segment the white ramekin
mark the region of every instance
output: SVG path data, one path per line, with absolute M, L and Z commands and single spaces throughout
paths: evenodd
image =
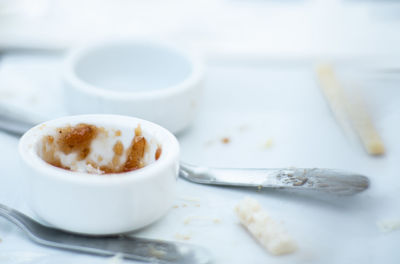
M 54 226 L 71 232 L 96 235 L 104 235 L 128 232 L 145 226 L 155 221 L 165 214 L 171 206 L 174 198 L 179 165 L 179 145 L 175 137 L 167 130 L 151 122 L 131 117 L 112 115 L 82 115 L 66 117 L 46 122 L 34 127 L 24 134 L 19 143 L 19 152 L 27 170 L 26 174 L 29 193 L 28 202 L 35 213 L 45 221 Z M 82 123 L 91 124 L 109 129 L 119 129 L 124 134 L 129 134 L 133 137 L 135 129 L 139 123 L 144 134 L 152 138 L 162 146 L 162 154 L 158 160 L 140 169 L 125 173 L 100 175 L 74 172 L 55 167 L 42 160 L 38 154 L 38 143 L 42 138 L 55 128 Z
M 101 42 L 73 49 L 65 62 L 65 67 L 63 76 L 67 109 L 72 114 L 118 114 L 139 117 L 156 123 L 175 133 L 181 131 L 191 123 L 197 111 L 202 93 L 203 65 L 197 56 L 168 44 L 155 41 L 133 40 L 115 40 L 106 42 Z

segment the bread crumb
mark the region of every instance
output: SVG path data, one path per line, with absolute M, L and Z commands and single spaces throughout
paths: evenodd
M 189 234 L 184 234 L 176 233 L 174 237 L 179 240 L 189 240 L 191 239 L 191 235 Z
M 221 220 L 218 218 L 214 218 L 213 221 L 213 223 L 217 224 L 221 223 Z
M 267 251 L 273 255 L 282 255 L 291 253 L 295 251 L 297 247 L 295 243 L 288 233 L 283 229 L 283 225 L 280 224 L 271 219 L 267 213 L 262 209 L 260 204 L 256 200 L 246 197 L 236 205 L 235 211 L 241 223 L 258 241 L 261 245 L 267 249 Z
M 373 155 L 383 155 L 385 152 L 384 144 L 380 135 L 377 130 L 361 94 L 358 91 L 351 96 L 344 91 L 342 83 L 338 79 L 333 66 L 329 64 L 319 64 L 316 69 L 320 84 L 319 86 L 339 125 L 343 128 L 346 133 L 356 132 L 368 154 Z
M 176 198 L 178 198 L 178 199 L 190 202 L 199 202 L 200 200 L 200 198 L 196 197 L 188 197 L 180 196 Z
M 213 218 L 201 216 L 189 216 L 185 218 L 183 222 L 184 225 L 187 225 L 194 221 L 201 222 L 206 222 L 207 224 L 211 222 L 215 223 L 219 223 L 221 222 L 219 218 Z
M 270 138 L 264 142 L 262 146 L 263 149 L 269 149 L 273 146 L 273 142 L 272 138 Z
M 400 219 L 385 219 L 377 222 L 377 225 L 380 230 L 385 233 L 391 232 L 396 230 L 400 229 Z
M 221 143 L 225 144 L 229 144 L 231 141 L 232 140 L 228 137 L 225 137 L 221 138 Z
M 184 220 L 183 224 L 184 222 L 184 225 L 186 225 L 190 223 L 192 219 L 190 218 L 192 217 L 188 217 Z

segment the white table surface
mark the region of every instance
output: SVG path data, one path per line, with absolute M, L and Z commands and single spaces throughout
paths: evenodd
M 180 241 L 178 237 L 187 236 L 191 238 L 185 242 L 206 246 L 215 256 L 215 263 L 239 264 L 248 263 L 400 263 L 400 230 L 384 233 L 378 229 L 377 222 L 386 219 L 400 219 L 400 181 L 399 177 L 400 143 L 398 137 L 400 133 L 400 79 L 394 74 L 385 75 L 362 71 L 356 78 L 364 87 L 364 93 L 376 125 L 387 147 L 387 155 L 378 158 L 368 156 L 357 141 L 349 140 L 337 125 L 316 84 L 313 69 L 305 65 L 287 67 L 259 64 L 251 66 L 219 64 L 215 62 L 208 64 L 204 101 L 200 113 L 191 128 L 179 135 L 183 161 L 199 164 L 228 167 L 326 167 L 350 170 L 367 175 L 371 180 L 371 189 L 353 197 L 313 197 L 270 190 L 247 190 L 196 185 L 179 179 L 175 207 L 158 222 L 134 234 L 139 236 Z M 59 58 L 33 56 L 10 56 L 3 57 L 0 66 L 0 101 L 16 106 L 36 117 L 51 118 L 65 114 L 59 78 L 61 63 Z M 243 229 L 233 211 L 234 205 L 246 195 L 258 200 L 274 219 L 282 222 L 300 246 L 295 254 L 278 257 L 271 256 Z M 30 242 L 20 230 L 5 220 L 0 219 L 0 263 L 110 263 L 109 259 L 70 253 L 41 247 Z M 20 163 L 17 151 L 18 139 L 0 132 L 0 201 L 34 216 L 26 205 Z M 231 143 L 225 145 L 220 142 L 221 137 L 230 137 Z M 262 146 L 269 140 L 273 141 L 270 149 Z M 214 219 L 219 219 L 221 223 L 215 223 Z

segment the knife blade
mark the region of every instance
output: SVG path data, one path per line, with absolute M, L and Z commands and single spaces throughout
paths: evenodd
M 191 165 L 181 161 L 180 170 L 180 176 L 190 181 L 203 184 L 233 186 L 239 187 L 274 188 L 301 190 L 308 190 L 343 195 L 351 195 L 363 191 L 369 187 L 369 179 L 365 176 L 349 172 L 334 169 L 314 168 L 295 168 L 267 169 L 256 169 L 246 168 L 242 169 L 222 168 L 214 168 Z

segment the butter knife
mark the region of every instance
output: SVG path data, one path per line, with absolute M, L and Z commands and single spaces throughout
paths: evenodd
M 309 169 L 303 168 L 261 169 L 252 169 L 246 168 L 242 169 L 220 168 L 213 168 L 188 164 L 181 161 L 180 166 L 180 176 L 192 182 L 203 184 L 243 187 L 268 188 L 274 188 L 306 191 L 307 190 L 342 195 L 352 195 L 366 190 L 369 186 L 369 179 L 365 176 L 349 172 L 333 169 L 313 168 Z

